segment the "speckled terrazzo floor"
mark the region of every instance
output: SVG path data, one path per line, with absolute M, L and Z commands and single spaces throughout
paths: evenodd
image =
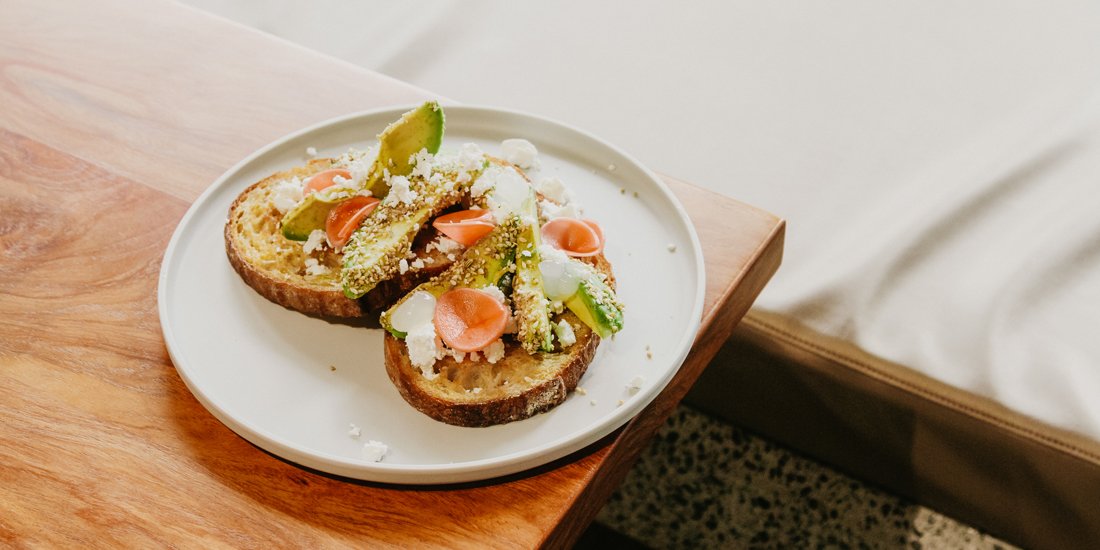
M 1013 547 L 1006 543 L 942 515 L 862 483 L 763 439 L 682 404 L 667 422 L 597 518 L 597 530 L 610 529 L 652 548 L 812 548 L 820 547 L 861 548 L 954 548 L 985 549 Z M 577 547 L 584 547 L 594 538 L 587 535 Z

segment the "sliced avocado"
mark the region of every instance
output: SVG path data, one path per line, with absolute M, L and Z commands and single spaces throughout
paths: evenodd
M 357 299 L 373 289 L 377 284 L 398 275 L 400 262 L 408 253 L 417 234 L 428 221 L 445 209 L 459 202 L 467 192 L 472 178 L 462 184 L 457 181 L 457 174 L 435 173 L 443 176 L 443 180 L 436 183 L 416 176 L 410 181 L 409 202 L 386 198 L 355 232 L 344 249 L 344 261 L 341 271 L 341 280 L 344 292 L 348 298 Z
M 622 329 L 623 325 L 622 307 L 618 302 L 612 289 L 593 272 L 593 276 L 587 278 L 580 283 L 577 293 L 565 301 L 564 305 L 601 337 L 605 338 Z
M 429 101 L 417 108 L 407 112 L 398 120 L 388 126 L 379 136 L 379 149 L 365 186 L 375 196 L 381 197 L 385 195 L 389 187 L 385 177 L 386 170 L 391 175 L 408 175 L 413 169 L 412 157 L 423 149 L 432 154 L 438 153 L 444 132 L 444 111 L 436 101 Z
M 539 351 L 553 351 L 553 333 L 550 319 L 549 302 L 546 297 L 539 265 L 541 260 L 538 250 L 540 242 L 540 229 L 538 225 L 537 199 L 534 190 L 530 188 L 530 194 L 523 204 L 520 215 L 521 225 L 516 243 L 516 269 L 513 284 L 512 298 L 515 305 L 518 328 L 518 338 L 523 348 L 529 353 L 535 353 Z
M 390 323 L 390 314 L 407 299 L 418 291 L 426 291 L 437 297 L 456 287 L 483 288 L 489 285 L 501 286 L 501 280 L 511 273 L 515 260 L 516 238 L 521 226 L 518 217 L 512 217 L 497 227 L 490 233 L 464 252 L 448 269 L 412 290 L 380 316 L 380 324 L 397 338 L 404 338 L 405 334 L 394 329 Z
M 325 228 L 326 218 L 334 207 L 348 198 L 347 194 L 342 194 L 335 197 L 328 196 L 323 193 L 312 193 L 307 196 L 284 216 L 281 223 L 281 231 L 284 237 L 290 240 L 301 241 L 307 240 L 312 231 Z
M 384 197 L 389 188 L 384 174 L 408 176 L 414 167 L 410 159 L 423 148 L 433 155 L 438 151 L 444 131 L 444 113 L 438 103 L 433 101 L 407 112 L 398 120 L 388 126 L 379 136 L 379 148 L 377 156 L 362 188 L 371 190 L 373 196 Z M 281 224 L 283 236 L 290 240 L 305 241 L 313 230 L 324 229 L 326 217 L 335 205 L 350 197 L 350 193 L 340 195 L 336 198 L 328 197 L 322 198 L 318 192 L 307 196 L 284 216 Z

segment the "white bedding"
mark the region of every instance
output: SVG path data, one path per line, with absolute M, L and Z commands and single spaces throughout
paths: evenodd
M 1053 424 L 1100 439 L 1100 97 L 1100 5 L 1088 2 L 708 2 L 693 10 L 671 2 L 543 3 L 449 1 L 317 3 L 191 0 L 193 4 L 466 103 L 507 106 L 550 116 L 590 130 L 629 151 L 654 168 L 768 209 L 790 220 L 785 264 L 758 302 L 758 307 L 793 315 L 821 332 L 851 340 L 869 351 Z

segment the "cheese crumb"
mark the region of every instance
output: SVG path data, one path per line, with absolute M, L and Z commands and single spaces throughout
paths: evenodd
M 597 401 L 594 399 L 592 400 L 590 400 L 590 405 L 594 406 L 597 405 Z
M 576 343 L 576 338 L 575 333 L 571 325 L 564 319 L 563 319 L 553 326 L 553 330 L 559 342 L 563 348 L 567 348 Z
M 494 364 L 500 361 L 505 355 L 505 347 L 503 341 L 499 338 L 482 350 L 482 352 L 489 363 Z
M 639 375 L 634 377 L 626 386 L 627 391 L 632 395 L 637 393 L 642 387 L 645 384 L 646 380 L 644 377 Z
M 403 257 L 399 262 L 398 267 L 399 273 L 403 275 L 409 270 L 409 265 L 408 261 Z
M 322 248 L 326 238 L 325 230 L 317 229 L 311 232 L 307 238 L 302 244 L 303 252 L 310 255 L 313 252 Z
M 373 440 L 369 440 L 363 447 L 362 453 L 364 460 L 371 462 L 380 462 L 388 452 L 388 446 L 381 442 Z
M 561 179 L 554 177 L 547 177 L 541 179 L 535 187 L 537 192 L 549 199 L 560 204 L 564 204 L 572 201 L 573 197 L 571 192 L 564 184 Z
M 425 263 L 422 259 L 418 258 L 409 264 L 410 269 L 417 270 L 423 269 L 425 267 Z
M 329 273 L 329 268 L 319 263 L 319 261 L 315 258 L 307 258 L 305 261 L 306 270 L 305 268 L 306 274 L 316 276 L 323 275 Z
M 419 369 L 426 379 L 432 380 L 438 375 L 433 368 L 435 361 L 441 357 L 441 353 L 438 336 L 432 323 L 423 323 L 407 333 L 405 341 L 408 349 L 410 362 Z
M 500 303 L 504 305 L 506 298 L 503 292 L 495 285 L 491 284 L 482 288 L 481 291 L 490 296 Z
M 395 175 L 388 179 L 391 188 L 384 201 L 389 204 L 400 203 L 408 205 L 412 205 L 419 195 L 410 188 L 410 181 L 404 176 Z
M 675 253 L 677 249 L 677 245 L 669 243 L 671 244 L 668 244 L 667 248 L 670 253 Z
M 587 391 L 582 387 L 578 386 L 574 389 L 578 394 L 583 396 L 587 395 Z
M 289 180 L 284 180 L 277 183 L 274 187 L 271 193 L 271 197 L 272 205 L 282 214 L 295 207 L 303 198 L 303 184 L 299 178 L 296 177 Z
M 620 399 L 617 404 L 617 406 L 622 406 L 624 404 L 624 400 L 622 400 Z
M 348 434 L 351 438 L 358 439 L 361 435 L 361 429 L 352 422 L 349 426 Z
M 306 154 L 311 157 L 316 157 L 318 154 L 317 148 L 311 146 L 306 148 Z
M 501 144 L 502 155 L 505 160 L 522 168 L 528 169 L 538 165 L 538 152 L 535 146 L 530 142 L 524 139 L 504 139 Z

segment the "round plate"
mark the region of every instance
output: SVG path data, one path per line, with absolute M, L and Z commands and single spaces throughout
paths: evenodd
M 188 209 L 167 247 L 159 279 L 159 313 L 168 350 L 181 377 L 199 401 L 223 423 L 250 442 L 289 461 L 333 474 L 371 481 L 414 484 L 451 483 L 486 479 L 539 466 L 587 446 L 627 422 L 655 397 L 677 371 L 693 343 L 701 317 L 705 284 L 701 249 L 689 217 L 662 181 L 631 157 L 599 139 L 561 123 L 516 112 L 490 108 L 448 106 L 443 150 L 456 149 L 466 142 L 477 142 L 487 153 L 499 155 L 501 140 L 517 137 L 531 141 L 539 149 L 540 167 L 531 178 L 559 176 L 574 193 L 587 216 L 602 223 L 625 314 L 625 328 L 613 339 L 604 340 L 580 385 L 587 393 L 575 392 L 557 408 L 526 420 L 487 428 L 462 428 L 434 421 L 405 403 L 385 374 L 381 330 L 311 318 L 269 302 L 250 289 L 229 266 L 222 239 L 229 205 L 244 188 L 267 175 L 306 162 L 306 148 L 315 147 L 321 156 L 337 156 L 350 146 L 366 150 L 384 128 L 411 107 L 378 110 L 340 117 L 289 135 L 261 149 L 224 174 Z M 363 446 L 369 439 L 384 442 L 390 450 L 380 463 L 363 460 Z M 627 387 L 638 376 L 645 380 L 635 393 Z M 359 439 L 348 435 L 352 423 L 362 430 Z

